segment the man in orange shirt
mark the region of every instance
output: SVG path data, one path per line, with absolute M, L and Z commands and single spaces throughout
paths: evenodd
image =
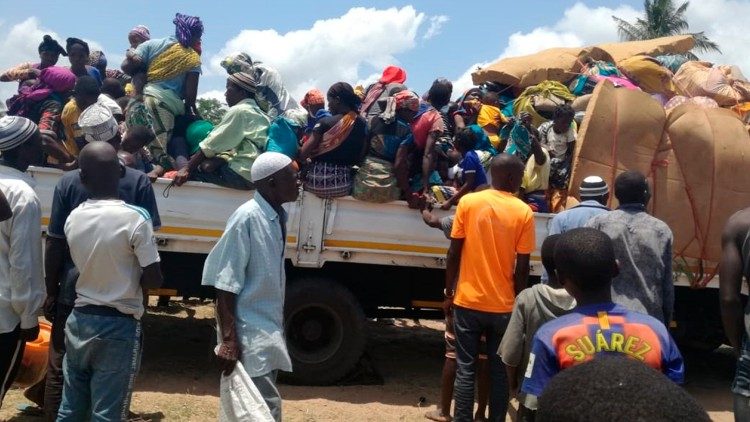
M 500 154 L 491 162 L 492 188 L 467 195 L 460 202 L 457 209 L 451 235 L 452 240 L 447 257 L 446 281 L 444 309 L 446 313 L 453 311 L 457 346 L 456 350 L 458 367 L 455 384 L 455 422 L 472 421 L 474 398 L 475 371 L 480 337 L 485 334 L 488 351 L 497 350 L 510 318 L 516 294 L 526 287 L 529 271 L 529 257 L 535 246 L 534 217 L 530 207 L 514 195 L 520 188 L 524 170 L 524 163 L 515 156 Z M 489 405 L 491 421 L 504 421 L 508 404 L 509 394 L 505 371 L 497 353 L 489 353 L 491 381 Z

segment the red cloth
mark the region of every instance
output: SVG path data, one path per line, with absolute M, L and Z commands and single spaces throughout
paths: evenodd
M 407 76 L 405 70 L 399 67 L 395 66 L 389 66 L 384 69 L 382 76 L 379 81 L 381 84 L 398 83 L 403 84 L 406 80 Z
M 301 107 L 306 107 L 310 105 L 325 105 L 325 99 L 323 94 L 320 90 L 316 89 L 312 89 L 307 92 L 300 103 Z
M 433 132 L 445 132 L 445 126 L 441 114 L 433 108 L 423 113 L 411 123 L 412 132 L 414 137 L 414 143 L 418 150 L 425 150 L 428 135 Z

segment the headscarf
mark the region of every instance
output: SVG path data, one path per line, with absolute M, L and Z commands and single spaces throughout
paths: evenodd
M 291 109 L 284 113 L 284 117 L 294 125 L 298 127 L 302 127 L 306 126 L 307 122 L 308 113 L 306 111 L 299 109 Z
M 257 90 L 257 82 L 253 74 L 244 72 L 239 72 L 228 75 L 228 80 L 241 88 L 246 91 L 252 94 L 256 94 Z
M 142 25 L 138 25 L 129 31 L 128 36 L 133 38 L 137 40 L 137 41 L 141 43 L 150 40 L 151 36 L 148 27 Z
M 304 96 L 300 103 L 301 107 L 305 107 L 313 105 L 325 105 L 325 99 L 323 94 L 320 90 L 316 89 L 310 89 Z
M 95 103 L 81 112 L 78 120 L 78 124 L 85 136 L 85 140 L 88 142 L 102 141 L 107 142 L 116 136 L 119 131 L 119 126 L 112 113 L 108 107 L 100 103 Z
M 379 115 L 387 125 L 395 121 L 397 111 L 400 109 L 408 109 L 415 112 L 418 111 L 420 104 L 420 99 L 416 94 L 408 90 L 403 90 L 388 98 L 386 104 L 384 111 Z
M 48 51 L 66 56 L 67 56 L 67 53 L 59 43 L 49 35 L 44 35 L 43 40 L 38 47 L 38 52 L 40 53 L 44 51 Z
M 96 50 L 89 53 L 89 65 L 94 67 L 98 69 L 101 68 L 106 68 L 107 64 L 107 59 L 103 51 Z M 104 75 L 101 76 L 104 77 Z
M 328 91 L 327 96 L 330 97 L 337 97 L 343 103 L 355 111 L 359 109 L 361 102 L 360 98 L 356 94 L 350 84 L 343 82 L 338 82 L 331 86 Z
M 203 24 L 199 17 L 190 16 L 177 13 L 173 22 L 175 24 L 176 28 L 175 36 L 180 44 L 184 47 L 191 47 L 196 48 L 193 44 L 201 38 L 204 30 Z
M 363 117 L 366 117 L 367 112 L 383 93 L 389 83 L 398 83 L 403 84 L 406 79 L 406 72 L 401 68 L 394 66 L 389 66 L 385 68 L 381 77 L 377 83 L 372 85 L 368 90 L 365 95 L 360 112 Z
M 80 39 L 71 37 L 66 39 L 66 52 L 70 52 L 71 47 L 76 44 L 83 46 L 85 50 L 85 54 L 88 55 L 90 54 L 89 45 L 84 41 Z
M 281 153 L 275 152 L 264 152 L 257 157 L 253 163 L 251 169 L 251 181 L 255 183 L 271 176 L 290 165 L 292 162 L 291 158 Z
M 0 152 L 8 151 L 18 147 L 28 140 L 32 138 L 38 128 L 34 122 L 24 117 L 16 116 L 5 116 L 0 119 Z
M 234 73 L 239 72 L 253 73 L 253 62 L 250 56 L 246 53 L 235 53 L 223 59 L 220 64 L 230 75 Z

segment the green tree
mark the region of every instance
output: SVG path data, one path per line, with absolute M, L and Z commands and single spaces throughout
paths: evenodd
M 644 0 L 645 15 L 632 23 L 615 16 L 613 18 L 617 24 L 620 37 L 626 41 L 648 40 L 661 37 L 686 34 L 692 35 L 695 40 L 695 49 L 702 52 L 721 52 L 718 45 L 707 37 L 704 32 L 690 33 L 688 23 L 685 17 L 685 13 L 689 5 L 689 0 L 677 6 L 673 0 Z
M 203 119 L 210 121 L 215 126 L 220 122 L 227 110 L 226 106 L 218 100 L 214 98 L 197 98 L 197 107 L 199 112 Z

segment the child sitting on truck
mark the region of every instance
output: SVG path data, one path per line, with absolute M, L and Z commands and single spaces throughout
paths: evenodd
M 488 179 L 478 154 L 474 149 L 476 145 L 476 137 L 472 130 L 467 128 L 462 128 L 456 132 L 454 147 L 456 151 L 463 157 L 459 164 L 463 181 L 457 192 L 440 205 L 442 210 L 449 210 L 453 205 L 457 205 L 461 197 L 471 192 L 484 189 L 488 186 Z

